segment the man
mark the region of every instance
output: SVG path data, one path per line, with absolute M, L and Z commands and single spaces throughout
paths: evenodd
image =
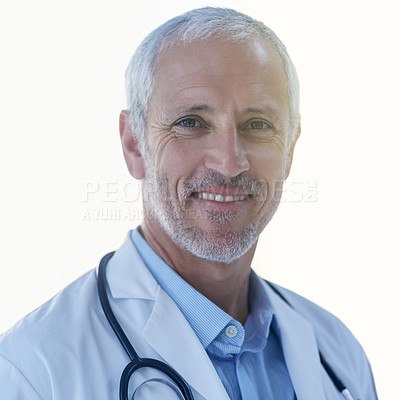
M 282 184 L 289 174 L 295 144 L 300 132 L 297 79 L 291 60 L 279 39 L 264 25 L 232 10 L 204 8 L 177 17 L 152 32 L 138 48 L 127 70 L 128 110 L 122 111 L 120 118 L 120 133 L 125 158 L 130 174 L 143 182 L 144 221 L 140 228 L 129 233 L 125 243 L 96 270 L 86 274 L 4 334 L 0 346 L 0 388 L 2 397 L 9 400 L 113 399 L 120 398 L 153 399 L 184 398 L 205 399 L 285 399 L 315 400 L 348 398 L 368 400 L 377 399 L 368 362 L 358 342 L 336 318 L 300 296 L 262 280 L 250 269 L 258 237 L 278 207 Z M 154 368 L 137 368 L 133 347 L 139 356 L 162 361 L 164 373 Z

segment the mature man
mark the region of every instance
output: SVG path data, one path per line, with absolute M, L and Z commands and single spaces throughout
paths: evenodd
M 131 232 L 120 249 L 104 259 L 97 273 L 93 270 L 75 282 L 4 334 L 0 346 L 0 392 L 6 400 L 97 399 L 131 398 L 140 399 L 288 399 L 311 400 L 334 399 L 377 399 L 368 362 L 358 342 L 336 318 L 300 296 L 262 280 L 250 269 L 258 236 L 271 219 L 279 204 L 282 183 L 289 174 L 295 144 L 300 132 L 297 79 L 293 65 L 284 47 L 275 34 L 262 24 L 233 10 L 205 8 L 192 11 L 169 21 L 150 34 L 138 48 L 127 70 L 128 110 L 121 111 L 120 132 L 125 159 L 130 173 L 143 182 L 145 218 L 141 227 Z M 140 356 L 157 360 L 145 362 L 146 368 L 141 368 L 134 351 Z

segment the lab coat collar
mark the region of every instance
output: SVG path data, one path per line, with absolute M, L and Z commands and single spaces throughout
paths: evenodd
M 199 340 L 187 321 L 175 303 L 158 284 L 140 257 L 128 234 L 124 243 L 110 260 L 107 270 L 107 280 L 113 299 L 133 299 L 154 300 L 154 306 L 151 314 L 142 332 L 143 337 L 159 355 L 161 359 L 177 371 L 193 389 L 206 399 L 221 400 L 230 400 L 217 373 Z
M 322 382 L 322 374 L 323 368 L 320 361 L 318 347 L 314 331 L 312 325 L 303 317 L 286 303 L 265 283 L 264 283 L 269 299 L 274 310 L 281 337 L 283 352 L 286 363 L 296 395 L 298 400 L 322 400 L 326 399 Z
M 151 273 L 144 264 L 130 238 L 130 231 L 123 244 L 114 254 L 110 261 L 106 271 L 108 284 L 111 292 L 112 297 L 118 299 L 131 298 L 147 300 L 155 300 L 159 286 Z

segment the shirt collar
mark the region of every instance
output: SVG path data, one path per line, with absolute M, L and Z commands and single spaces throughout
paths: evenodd
M 270 331 L 271 327 L 275 327 L 276 321 L 274 318 L 274 311 L 265 289 L 261 280 L 253 270 L 251 273 L 249 284 L 249 302 L 251 311 L 245 325 L 246 336 L 242 351 L 247 351 L 256 352 L 261 350 L 265 347 Z
M 165 262 L 150 246 L 137 230 L 132 230 L 130 236 L 131 240 L 146 266 L 164 291 L 173 299 L 191 326 L 205 349 L 215 340 L 228 325 L 235 325 L 240 333 L 234 342 L 239 349 L 245 339 L 244 329 L 239 322 L 234 319 L 194 288 L 182 278 L 172 269 Z M 252 271 L 250 276 L 249 299 L 251 314 L 246 325 L 246 336 L 252 337 L 251 348 L 262 346 L 261 341 L 266 341 L 273 313 L 272 307 L 260 278 Z M 253 332 L 257 332 L 257 337 L 254 341 Z

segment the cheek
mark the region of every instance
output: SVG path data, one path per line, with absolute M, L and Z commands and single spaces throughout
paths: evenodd
M 188 195 L 185 189 L 185 181 L 189 178 L 195 175 L 201 165 L 201 155 L 199 151 L 193 152 L 189 146 L 184 146 L 175 142 L 176 143 L 170 143 L 164 147 L 163 151 L 158 153 L 158 154 L 154 161 L 155 165 L 154 165 L 158 172 L 166 178 L 168 197 L 168 201 L 175 203 L 184 204 Z
M 270 182 L 273 181 L 281 180 L 284 178 L 285 164 L 285 158 L 283 152 L 269 149 L 264 149 L 264 151 L 259 151 L 254 157 L 251 163 L 251 168 L 255 174 L 259 176 L 260 179 L 264 179 Z
M 202 159 L 203 155 L 201 151 L 195 150 L 193 144 L 187 143 L 181 143 L 176 142 L 172 143 L 169 143 L 159 154 L 158 160 L 156 160 L 158 167 L 162 169 L 168 176 L 175 176 L 175 180 L 181 177 L 186 177 L 191 174 L 202 165 Z

